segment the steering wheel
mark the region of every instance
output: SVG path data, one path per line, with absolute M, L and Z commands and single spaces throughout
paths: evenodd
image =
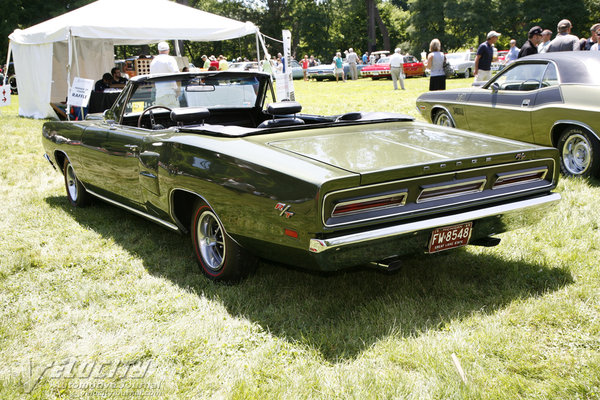
M 159 108 L 168 110 L 171 113 L 172 109 L 168 107 L 160 105 L 154 105 L 149 107 L 148 107 L 143 110 L 138 119 L 137 127 L 142 129 L 142 121 L 143 117 L 146 113 L 150 113 L 149 114 L 151 129 L 156 129 L 154 128 L 158 125 L 155 123 L 154 115 L 151 111 Z

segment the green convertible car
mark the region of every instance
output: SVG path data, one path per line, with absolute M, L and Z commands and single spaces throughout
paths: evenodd
M 600 107 L 597 102 L 600 98 L 600 52 L 557 52 L 527 56 L 514 62 L 482 86 L 424 93 L 417 100 L 417 107 L 424 117 L 435 124 L 466 129 L 547 146 L 553 146 L 559 148 L 562 172 L 568 176 L 597 176 L 600 171 Z
M 228 281 L 240 279 L 253 269 L 258 257 L 307 268 L 336 270 L 365 263 L 392 269 L 400 256 L 415 253 L 432 253 L 469 244 L 493 246 L 500 241 L 490 236 L 531 223 L 544 214 L 540 211 L 558 202 L 560 195 L 552 192 L 559 173 L 557 149 L 417 122 L 401 114 L 353 112 L 335 116 L 300 114 L 301 106 L 293 101 L 266 104 L 269 97 L 274 97 L 270 77 L 265 73 L 224 71 L 135 77 L 131 79 L 111 109 L 81 121 L 44 123 L 43 142 L 47 159 L 63 173 L 68 200 L 74 206 L 85 206 L 92 197 L 114 204 L 179 233 L 190 233 L 193 249 L 203 273 L 211 279 Z

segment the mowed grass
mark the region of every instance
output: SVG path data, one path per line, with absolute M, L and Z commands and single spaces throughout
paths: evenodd
M 432 256 L 407 259 L 399 270 L 389 274 L 359 268 L 328 276 L 310 273 L 263 261 L 255 274 L 237 286 L 212 284 L 198 272 L 189 239 L 98 201 L 86 209 L 72 209 L 65 196 L 62 177 L 42 158 L 41 122 L 17 117 L 15 96 L 12 107 L 0 109 L 2 139 L 0 169 L 0 399 L 104 398 L 237 399 L 519 399 L 600 398 L 600 212 L 596 204 L 600 191 L 596 180 L 562 179 L 558 189 L 564 199 L 535 226 L 500 235 L 502 243 L 494 248 L 469 247 Z M 404 112 L 416 116 L 415 97 L 427 90 L 428 79 L 406 79 L 407 91 L 393 91 L 391 81 L 321 82 L 295 82 L 296 96 L 309 113 L 332 114 L 355 110 Z M 469 85 L 470 80 L 449 80 L 448 88 Z

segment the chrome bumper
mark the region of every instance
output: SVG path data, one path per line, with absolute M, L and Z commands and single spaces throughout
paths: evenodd
M 371 241 L 395 237 L 433 229 L 440 227 L 449 226 L 470 221 L 475 221 L 491 217 L 528 213 L 535 210 L 537 213 L 541 209 L 555 205 L 561 198 L 560 194 L 556 193 L 551 193 L 545 196 L 528 199 L 456 214 L 383 228 L 352 234 L 325 239 L 311 239 L 309 245 L 309 251 L 312 253 L 321 253 L 333 249 L 337 249 L 342 247 L 362 244 Z

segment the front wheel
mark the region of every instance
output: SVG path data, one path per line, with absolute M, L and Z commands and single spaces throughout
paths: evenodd
M 470 69 L 466 69 L 465 73 L 464 74 L 464 78 L 469 78 L 471 76 Z
M 577 127 L 570 127 L 563 131 L 558 142 L 558 148 L 560 152 L 561 160 L 561 171 L 565 176 L 582 177 L 593 176 L 597 174 L 600 166 L 600 161 L 598 155 L 600 154 L 598 142 L 589 132 Z
M 192 242 L 197 261 L 206 277 L 214 281 L 235 282 L 245 277 L 256 268 L 257 261 L 255 257 L 249 254 L 227 235 L 222 223 L 212 209 L 203 202 L 198 201 L 195 206 L 192 222 L 191 231 Z
M 63 172 L 66 190 L 68 199 L 72 206 L 77 207 L 83 207 L 90 203 L 89 202 L 90 197 L 85 188 L 82 184 L 78 179 L 73 168 L 73 167 L 68 158 L 66 158 L 63 165 Z
M 451 127 L 455 127 L 455 124 L 452 118 L 448 112 L 444 110 L 442 110 L 437 113 L 434 118 L 434 124 L 442 126 Z

